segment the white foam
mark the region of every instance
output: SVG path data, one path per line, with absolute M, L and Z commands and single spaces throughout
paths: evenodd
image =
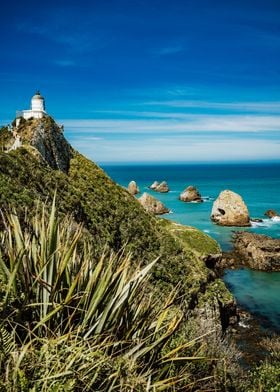
M 209 202 L 214 200 L 214 198 L 209 196 L 203 196 L 202 199 L 204 202 Z
M 210 233 L 210 230 L 204 229 L 206 230 L 202 230 L 206 233 Z
M 280 222 L 280 217 L 273 217 L 275 218 L 267 219 L 263 219 L 263 221 L 261 222 L 257 222 L 251 221 L 251 224 L 253 228 L 262 227 L 266 227 L 270 228 L 271 227 L 275 224 L 279 224 Z M 274 219 L 277 218 L 279 219 Z

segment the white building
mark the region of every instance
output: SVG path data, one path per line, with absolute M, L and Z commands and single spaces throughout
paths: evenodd
M 37 91 L 31 100 L 31 109 L 29 110 L 17 111 L 16 114 L 16 126 L 18 126 L 20 122 L 20 118 L 23 118 L 27 120 L 31 118 L 35 118 L 37 119 L 41 118 L 45 115 L 47 114 L 45 110 L 45 101 L 43 95 L 42 97 L 39 91 Z

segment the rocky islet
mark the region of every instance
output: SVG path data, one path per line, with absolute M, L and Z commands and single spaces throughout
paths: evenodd
M 196 187 L 192 186 L 189 186 L 180 194 L 179 199 L 184 202 L 196 202 L 200 203 L 203 202 L 201 195 Z
M 140 192 L 136 182 L 132 180 L 133 181 L 129 181 L 131 182 L 129 183 L 127 188 L 129 193 L 133 196 L 134 196 Z
M 211 220 L 215 223 L 222 226 L 228 226 L 247 227 L 251 226 L 249 214 L 248 209 L 245 203 L 240 195 L 230 190 L 223 190 L 213 204 L 211 215 Z

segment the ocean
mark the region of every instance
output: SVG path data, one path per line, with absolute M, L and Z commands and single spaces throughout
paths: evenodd
M 275 164 L 212 164 L 208 165 L 202 164 L 137 165 L 133 164 L 119 165 L 101 165 L 111 178 L 125 188 L 131 180 L 135 180 L 141 192 L 149 192 L 162 201 L 172 212 L 164 217 L 182 224 L 193 226 L 205 232 L 217 240 L 223 250 L 229 250 L 232 246 L 231 239 L 233 230 L 247 230 L 271 236 L 275 238 L 280 238 L 280 222 L 272 220 L 264 216 L 264 212 L 269 209 L 274 209 L 280 213 L 280 163 Z M 240 305 L 246 310 L 258 317 L 264 328 L 268 327 L 280 333 L 280 272 L 269 273 L 245 269 L 225 271 L 224 280 Z M 242 229 L 238 228 L 217 226 L 211 222 L 210 217 L 213 202 L 221 191 L 229 189 L 241 195 L 248 207 L 251 218 L 263 218 L 263 223 L 257 223 L 251 228 Z M 184 203 L 179 200 L 179 194 L 189 185 L 196 186 L 205 199 L 204 203 Z M 171 192 L 164 194 L 153 192 L 148 187 L 155 181 L 167 181 Z

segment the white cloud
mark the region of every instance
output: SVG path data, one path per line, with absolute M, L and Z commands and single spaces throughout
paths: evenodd
M 217 102 L 194 100 L 164 100 L 162 101 L 152 101 L 144 103 L 147 105 L 156 106 L 154 105 L 174 108 L 190 108 L 209 109 L 228 110 L 261 112 L 275 112 L 280 113 L 280 101 L 255 102 Z
M 206 141 L 186 138 L 173 138 L 169 137 L 165 138 L 161 137 L 150 140 L 144 139 L 140 142 L 137 140 L 109 140 L 90 143 L 87 139 L 75 141 L 74 146 L 90 158 L 99 162 L 140 162 L 151 161 L 160 162 L 164 161 L 171 162 L 200 162 L 235 161 L 240 160 L 244 161 L 280 159 L 280 143 L 276 143 L 268 140 L 253 140 L 249 139 L 237 140 L 232 139 L 228 140 L 210 140 Z
M 101 133 L 149 133 L 153 132 L 160 133 L 170 133 L 175 132 L 184 133 L 196 131 L 205 132 L 233 132 L 237 133 L 246 132 L 276 132 L 280 130 L 280 116 L 274 115 L 208 115 L 196 115 L 172 113 L 168 113 L 168 118 L 128 119 L 67 119 L 58 121 L 64 124 L 66 129 L 77 131 Z M 150 114 L 154 116 L 155 112 Z M 166 113 L 161 116 L 165 117 Z

